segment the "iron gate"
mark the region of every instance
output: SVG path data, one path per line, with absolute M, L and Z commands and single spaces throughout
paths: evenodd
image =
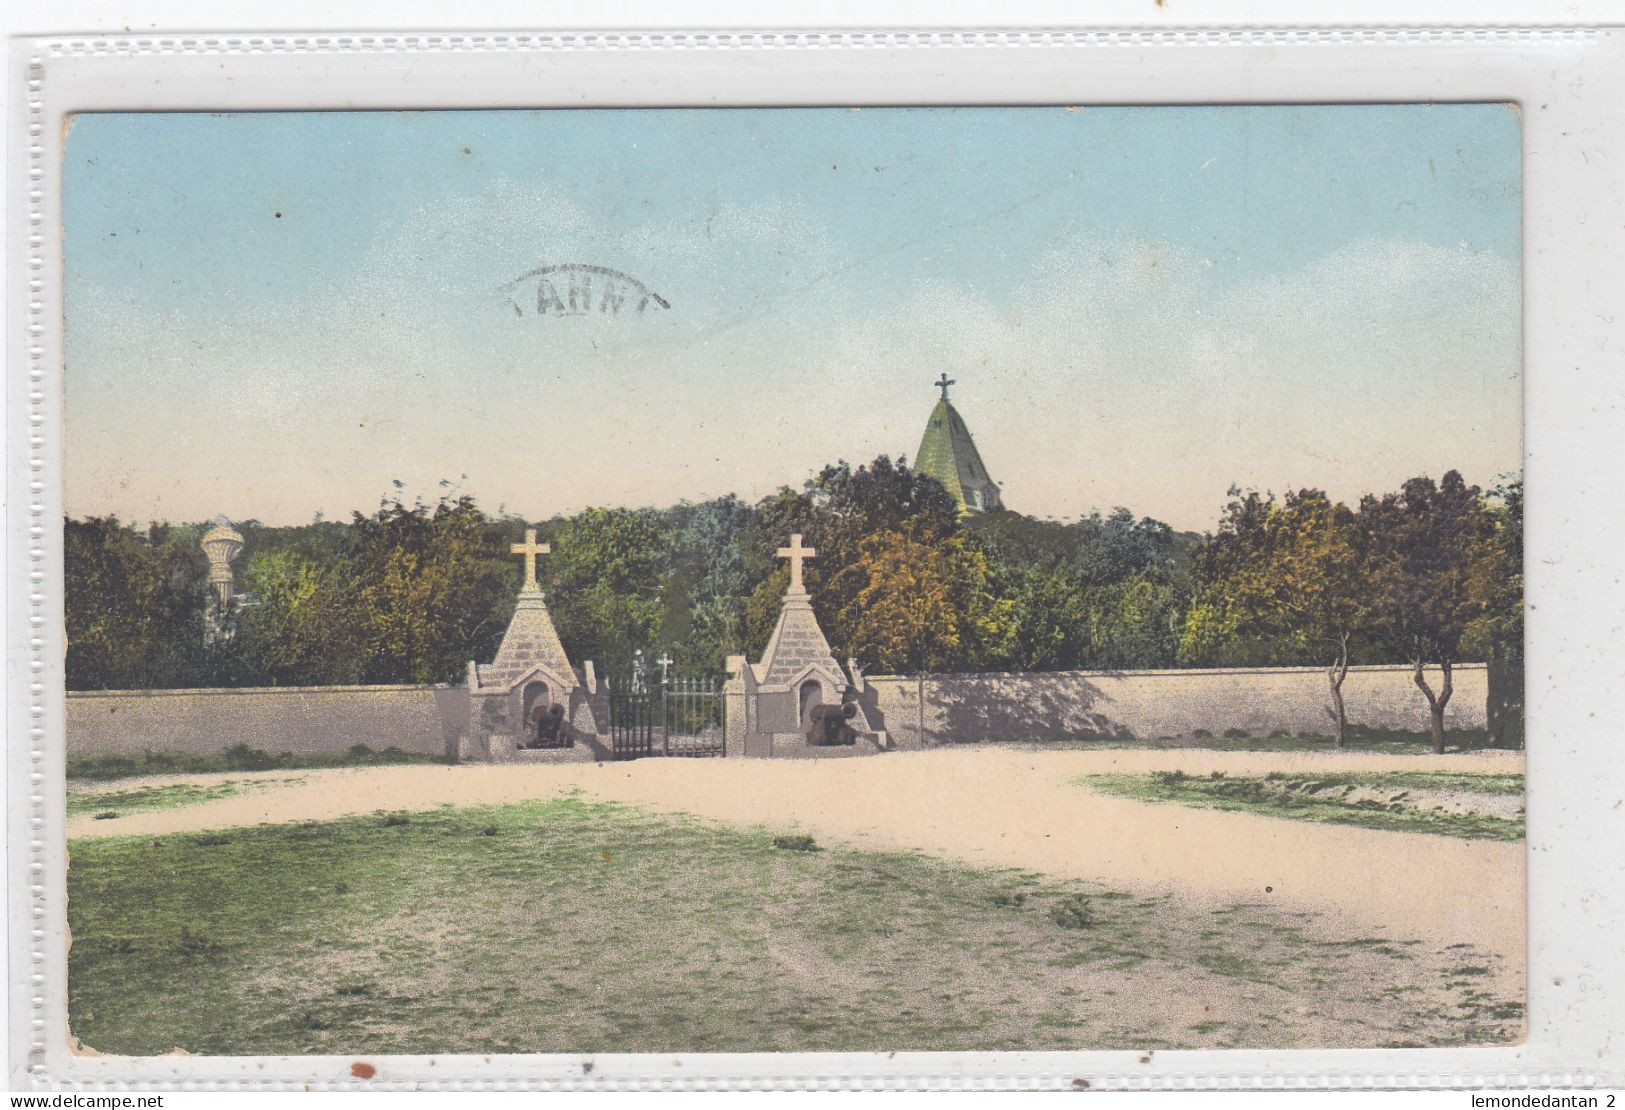
M 720 757 L 726 755 L 724 697 L 720 678 L 678 676 L 644 689 L 610 690 L 611 755 L 618 760 L 654 756 L 679 757 Z
M 654 754 L 653 697 L 647 692 L 635 692 L 618 693 L 611 691 L 610 699 L 611 749 L 615 759 L 633 759 Z

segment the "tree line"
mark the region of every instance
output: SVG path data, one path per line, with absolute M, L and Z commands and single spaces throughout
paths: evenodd
M 1308 488 L 1280 497 L 1234 489 L 1214 533 L 1182 533 L 1122 508 L 1063 523 L 1003 510 L 963 518 L 940 483 L 882 455 L 867 465 L 831 464 L 797 490 L 786 487 L 752 505 L 733 495 L 661 509 L 593 508 L 540 522 L 486 513 L 468 496 L 447 496 L 432 504 L 388 499 L 371 515 L 291 527 L 237 524 L 246 544 L 234 567 L 244 602 L 224 616 L 232 635 L 206 644 L 201 630 L 210 601 L 200 524 L 152 524 L 142 530 L 109 517 L 65 521 L 69 689 L 461 681 L 468 659 L 490 659 L 511 615 L 521 568 L 507 547 L 529 525 L 553 548 L 539 566 L 556 624 L 572 659 L 593 659 L 603 673 L 625 672 L 634 651 L 669 652 L 679 669 L 716 673 L 730 653 L 760 654 L 776 618 L 789 569 L 774 553 L 796 531 L 819 552 L 804 572 L 817 615 L 837 654 L 877 673 L 1286 665 L 1326 666 L 1334 706 L 1351 663 L 1412 664 L 1440 745 L 1453 664 L 1466 659 L 1521 660 L 1521 487 L 1513 481 L 1484 492 L 1452 472 L 1346 505 Z

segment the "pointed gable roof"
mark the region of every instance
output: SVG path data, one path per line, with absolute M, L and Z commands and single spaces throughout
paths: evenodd
M 989 475 L 964 420 L 945 396 L 933 409 L 914 462 L 916 471 L 931 476 L 941 482 L 958 504 L 961 515 L 1001 506 L 1000 490 Z
M 480 688 L 510 689 L 539 668 L 551 675 L 555 681 L 575 685 L 578 681 L 540 592 L 521 590 L 515 611 L 493 663 L 476 666 L 476 677 Z
M 791 593 L 785 597 L 774 629 L 757 670 L 760 685 L 764 687 L 786 687 L 798 681 L 809 669 L 820 672 L 833 683 L 843 683 L 842 673 L 818 624 L 807 595 Z

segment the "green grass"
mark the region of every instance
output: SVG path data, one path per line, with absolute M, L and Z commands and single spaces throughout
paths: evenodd
M 103 780 L 169 774 L 195 774 L 293 769 L 317 769 L 334 767 L 456 762 L 450 757 L 403 751 L 394 747 L 378 750 L 363 744 L 354 745 L 349 750 L 321 753 L 273 753 L 239 744 L 214 754 L 147 752 L 134 755 L 69 756 L 65 776 L 70 780 Z
M 74 1036 L 98 1052 L 234 1054 L 1127 1048 L 1492 1043 L 1519 1036 L 1521 1000 L 1495 995 L 1492 979 L 1450 969 L 1495 967 L 1495 957 L 1466 948 L 1441 951 L 1339 942 L 1316 933 L 1304 916 L 1247 904 L 1209 910 L 1011 870 L 975 868 L 914 854 L 775 848 L 781 830 L 735 828 L 570 798 L 512 806 L 441 810 L 150 837 L 77 838 L 69 844 L 69 1016 Z
M 66 815 L 70 818 L 91 814 L 109 813 L 118 816 L 136 812 L 172 809 L 232 796 L 257 787 L 258 783 L 227 780 L 212 784 L 179 783 L 114 790 L 74 790 L 67 794 Z
M 1435 811 L 1427 799 L 1413 800 L 1411 792 L 1434 791 L 1469 792 L 1496 796 L 1523 795 L 1525 778 L 1520 774 L 1475 774 L 1451 772 L 1329 773 L 1230 777 L 1217 772 L 1205 777 L 1173 772 L 1091 775 L 1074 780 L 1078 785 L 1139 801 L 1172 803 L 1299 820 L 1355 825 L 1368 828 L 1427 833 L 1473 839 L 1520 840 L 1524 838 L 1524 816 L 1505 818 L 1492 815 Z M 1348 800 L 1348 791 L 1364 787 L 1384 791 L 1389 798 Z

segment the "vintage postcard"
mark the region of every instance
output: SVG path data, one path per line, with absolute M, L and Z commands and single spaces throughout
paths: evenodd
M 67 1026 L 81 1055 L 350 1056 L 363 1077 L 393 1054 L 572 1054 L 667 1053 L 1426 1048 L 1516 1045 L 1526 1037 L 1520 109 L 1504 102 L 1290 106 L 540 109 L 487 111 L 78 112 L 62 131 L 64 462 Z

